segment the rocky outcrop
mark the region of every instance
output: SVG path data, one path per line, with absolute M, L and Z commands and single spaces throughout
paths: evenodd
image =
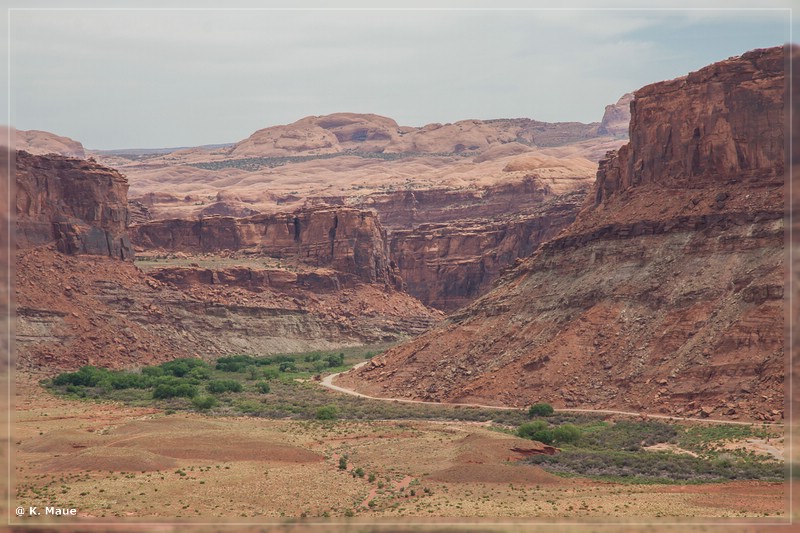
M 785 373 L 783 289 L 784 277 L 784 50 L 776 48 L 755 51 L 707 67 L 680 79 L 651 85 L 637 92 L 632 106 L 631 141 L 599 167 L 595 193 L 572 225 L 499 281 L 497 288 L 450 317 L 449 323 L 385 354 L 344 379 L 345 383 L 376 395 L 522 406 L 545 400 L 559 407 L 612 408 L 683 415 L 773 420 L 782 417 Z
M 398 154 L 403 153 L 453 153 L 482 151 L 493 146 L 511 143 L 518 143 L 529 146 L 559 146 L 611 134 L 599 131 L 597 123 L 585 124 L 576 122 L 548 123 L 525 118 L 485 120 L 465 120 L 446 124 L 432 123 L 419 128 L 399 126 L 393 119 L 373 114 L 337 113 L 332 115 L 306 117 L 288 125 L 273 126 L 259 130 L 230 148 L 224 155 L 228 158 L 279 157 L 328 155 L 346 152 Z
M 479 218 L 491 218 L 523 211 L 540 204 L 553 196 L 551 190 L 546 182 L 532 174 L 522 179 L 487 187 L 458 190 L 450 188 L 440 188 L 417 190 L 410 190 L 371 194 L 358 201 L 357 206 L 363 209 L 372 209 L 377 212 L 382 224 L 389 229 L 411 229 L 421 224 L 446 223 Z
M 248 251 L 249 253 L 300 261 L 308 265 L 329 267 L 342 272 L 352 274 L 365 283 L 378 283 L 390 286 L 401 286 L 401 281 L 394 266 L 388 258 L 385 234 L 373 212 L 343 207 L 339 208 L 320 208 L 273 215 L 258 215 L 245 218 L 211 217 L 194 220 L 177 219 L 156 221 L 131 227 L 131 233 L 135 244 L 146 249 L 157 249 L 176 252 L 207 253 L 226 251 Z
M 296 352 L 389 342 L 427 330 L 442 316 L 406 294 L 379 286 L 355 282 L 326 290 L 326 283 L 342 282 L 342 276 L 334 271 L 280 272 L 244 266 L 220 268 L 172 267 L 164 260 L 158 262 L 164 266 L 144 272 L 133 264 L 98 256 L 61 254 L 45 247 L 17 250 L 15 271 L 16 335 L 16 367 L 19 372 L 49 375 L 88 364 L 114 368 L 136 368 L 181 357 L 215 358 L 219 356 L 245 353 L 260 354 Z M 268 277 L 267 283 L 257 277 L 262 273 Z
M 14 148 L 35 155 L 46 155 L 50 154 L 83 159 L 86 155 L 83 145 L 79 142 L 67 137 L 61 136 L 48 132 L 36 130 L 14 130 Z
M 16 212 L 17 246 L 23 248 L 54 243 L 62 253 L 102 255 L 132 261 L 133 253 L 126 231 L 129 219 L 127 201 L 128 184 L 124 176 L 114 170 L 89 161 L 53 155 L 35 156 L 20 150 L 16 155 Z
M 633 93 L 626 93 L 615 104 L 607 105 L 602 120 L 598 129 L 598 133 L 605 135 L 611 135 L 619 137 L 627 137 L 631 118 L 630 103 L 634 97 Z
M 596 204 L 615 193 L 641 184 L 656 183 L 666 187 L 703 187 L 709 183 L 736 180 L 761 182 L 784 175 L 784 110 L 782 106 L 784 86 L 775 81 L 784 77 L 785 57 L 774 49 L 769 51 L 757 50 L 725 62 L 712 65 L 678 79 L 650 85 L 636 91 L 636 98 L 632 105 L 631 136 L 629 145 L 623 147 L 601 164 L 598 181 Z

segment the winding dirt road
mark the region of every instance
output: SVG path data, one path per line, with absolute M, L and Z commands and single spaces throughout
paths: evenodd
M 705 418 L 677 417 L 676 416 L 616 410 L 594 409 L 574 409 L 555 409 L 556 412 L 590 413 L 626 416 L 649 419 L 663 419 L 675 421 L 702 422 L 707 423 L 750 426 L 754 425 L 783 426 L 783 423 L 749 422 L 742 421 L 720 420 Z M 519 410 L 519 407 L 481 405 L 483 404 L 463 403 L 436 402 L 399 398 L 388 398 L 365 395 L 354 390 L 336 385 L 332 382 L 343 372 L 327 375 L 321 380 L 320 384 L 325 387 L 339 392 L 359 397 L 375 400 L 397 402 L 433 405 L 446 406 L 473 407 L 500 410 Z M 370 361 L 363 361 L 352 368 L 356 370 Z

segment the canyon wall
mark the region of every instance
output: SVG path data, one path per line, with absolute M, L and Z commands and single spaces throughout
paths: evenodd
M 16 154 L 15 176 L 16 180 L 16 240 L 18 248 L 23 248 L 53 243 L 61 253 L 103 255 L 132 261 L 133 253 L 126 231 L 128 220 L 127 195 L 128 185 L 126 179 L 116 171 L 89 161 L 54 155 L 35 156 L 19 150 Z
M 559 232 L 573 221 L 586 194 L 585 188 L 575 192 L 531 201 L 525 208 L 518 206 L 519 212 L 509 209 L 510 215 L 502 216 L 498 213 L 492 216 L 430 224 L 421 224 L 411 229 L 399 229 L 390 233 L 390 256 L 399 268 L 408 292 L 430 306 L 447 311 L 455 311 L 489 290 L 501 273 L 532 253 L 542 243 L 557 236 Z M 479 214 L 481 210 L 475 209 L 473 214 Z
M 341 380 L 365 392 L 384 396 L 525 406 L 543 400 L 560 407 L 612 408 L 678 415 L 774 420 L 783 417 L 785 361 L 784 340 L 784 108 L 786 55 L 782 48 L 754 51 L 710 66 L 680 79 L 650 85 L 634 93 L 629 143 L 600 164 L 594 192 L 572 225 L 499 281 L 496 289 L 450 317 L 446 324 L 379 357 Z
M 155 221 L 131 227 L 133 243 L 147 249 L 158 249 L 175 252 L 200 253 L 212 253 L 226 251 L 240 251 L 280 258 L 295 259 L 309 265 L 329 267 L 347 273 L 351 273 L 365 283 L 378 283 L 400 287 L 402 283 L 388 256 L 385 234 L 373 212 L 343 207 L 318 208 L 272 215 L 258 215 L 242 218 L 212 216 L 195 220 L 176 219 Z
M 15 256 L 15 362 L 21 373 L 47 375 L 88 364 L 109 367 L 136 367 L 187 356 L 212 357 L 241 353 L 263 354 L 338 348 L 344 346 L 388 342 L 424 331 L 440 319 L 442 313 L 428 308 L 412 297 L 393 288 L 400 282 L 387 260 L 384 235 L 371 213 L 346 208 L 295 214 L 289 218 L 237 220 L 214 217 L 209 225 L 194 227 L 190 221 L 165 222 L 142 234 L 173 249 L 218 251 L 239 246 L 240 255 L 193 256 L 190 264 L 176 258 L 134 262 L 126 228 L 128 216 L 125 179 L 117 172 L 89 161 L 17 152 L 16 195 L 17 250 Z M 276 260 L 274 268 L 264 268 L 263 257 L 248 255 L 248 246 L 263 240 L 274 245 L 273 252 L 324 263 L 325 267 Z M 209 267 L 191 266 L 198 260 Z

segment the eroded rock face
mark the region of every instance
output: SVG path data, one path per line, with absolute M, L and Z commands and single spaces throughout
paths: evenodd
M 350 208 L 340 207 L 310 209 L 296 212 L 271 215 L 258 215 L 245 218 L 211 217 L 194 220 L 179 219 L 156 221 L 131 227 L 132 237 L 136 245 L 149 249 L 158 249 L 177 252 L 204 253 L 245 250 L 272 257 L 297 259 L 309 265 L 326 266 L 345 273 L 351 273 L 364 282 L 400 286 L 401 281 L 388 257 L 385 235 L 374 213 Z
M 612 135 L 620 137 L 627 137 L 631 118 L 630 103 L 634 97 L 633 93 L 625 93 L 615 104 L 607 105 L 605 109 L 604 116 L 598 129 L 598 133 Z
M 630 142 L 599 167 L 595 193 L 573 224 L 500 281 L 497 288 L 451 317 L 448 324 L 386 354 L 344 380 L 362 390 L 377 395 L 524 406 L 542 400 L 560 407 L 613 408 L 694 416 L 774 419 L 782 417 L 785 372 L 783 291 L 784 267 L 784 50 L 775 48 L 751 52 L 710 66 L 680 79 L 651 85 L 635 93 Z
M 777 48 L 750 52 L 724 62 L 714 64 L 681 78 L 650 85 L 638 90 L 632 106 L 631 133 L 630 143 L 602 163 L 598 181 L 597 203 L 618 191 L 641 184 L 658 183 L 664 186 L 701 187 L 708 183 L 731 180 L 762 180 L 784 175 L 784 120 L 783 97 L 785 87 L 775 81 L 784 79 L 785 57 Z
M 127 200 L 128 185 L 126 178 L 116 171 L 93 162 L 53 155 L 35 156 L 19 150 L 16 155 L 16 213 L 17 247 L 22 248 L 54 243 L 62 253 L 102 255 L 132 261 L 133 253 L 126 231 L 129 219 Z
M 502 216 L 498 213 L 478 219 L 480 208 L 475 209 L 471 218 L 435 224 L 422 224 L 410 229 L 394 230 L 390 237 L 390 251 L 392 260 L 397 264 L 406 286 L 406 290 L 427 305 L 448 311 L 458 309 L 488 291 L 501 273 L 532 253 L 542 243 L 553 238 L 574 220 L 585 197 L 586 189 L 580 189 L 572 193 L 557 196 L 547 195 L 526 205 L 513 215 Z M 525 197 L 521 194 L 517 194 L 518 200 Z

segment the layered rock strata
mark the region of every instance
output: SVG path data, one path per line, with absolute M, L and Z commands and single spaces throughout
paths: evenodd
M 246 251 L 252 254 L 281 258 L 296 259 L 308 265 L 329 267 L 342 272 L 352 274 L 365 283 L 380 283 L 389 286 L 401 286 L 401 280 L 388 257 L 385 234 L 373 212 L 349 208 L 320 208 L 273 215 L 259 215 L 243 218 L 213 216 L 196 220 L 179 219 L 155 221 L 131 227 L 134 244 L 147 249 L 157 249 L 175 252 L 208 253 L 227 251 Z
M 61 253 L 101 255 L 128 260 L 132 260 L 133 252 L 126 230 L 128 222 L 127 192 L 128 188 L 127 180 L 117 171 L 89 161 L 53 155 L 35 156 L 19 150 L 16 154 L 15 176 L 16 186 L 16 241 L 18 247 L 23 248 L 53 243 Z
M 783 417 L 785 361 L 784 342 L 784 108 L 786 55 L 782 48 L 754 51 L 710 66 L 679 79 L 650 85 L 635 92 L 629 143 L 600 165 L 594 192 L 574 224 L 501 280 L 497 288 L 451 317 L 447 324 L 378 358 L 342 381 L 363 391 L 384 396 L 522 406 L 545 400 L 559 407 L 612 408 L 683 415 L 772 420 Z

